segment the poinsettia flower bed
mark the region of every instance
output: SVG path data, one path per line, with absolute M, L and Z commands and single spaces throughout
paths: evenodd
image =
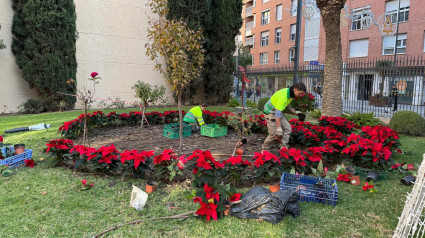
M 239 157 L 231 157 L 223 163 L 216 161 L 209 151 L 196 150 L 185 159 L 180 159 L 182 163 L 191 162 L 188 167 L 192 172 L 199 188 L 207 182 L 211 183 L 213 177 L 223 177 L 227 175 L 233 180 L 248 179 L 242 172 L 239 176 L 229 174 L 231 170 L 244 171 L 248 168 L 254 169 L 252 177 L 258 180 L 267 180 L 278 177 L 283 170 L 287 172 L 294 170 L 299 173 L 310 173 L 312 168 L 316 168 L 319 162 L 328 163 L 339 163 L 344 159 L 349 159 L 357 166 L 381 170 L 388 168 L 393 164 L 391 157 L 393 152 L 400 152 L 399 147 L 400 143 L 397 133 L 391 129 L 383 126 L 365 127 L 361 128 L 344 118 L 338 117 L 322 117 L 319 121 L 319 125 L 314 125 L 308 122 L 302 122 L 296 119 L 290 120 L 292 130 L 291 143 L 301 145 L 302 149 L 298 148 L 284 149 L 280 150 L 278 156 L 267 152 L 255 154 L 251 161 L 244 161 Z M 121 153 L 114 150 L 113 146 L 97 149 L 84 147 L 80 145 L 71 148 L 72 141 L 66 140 L 49 142 L 48 149 L 52 148 L 57 159 L 67 158 L 66 151 L 70 150 L 70 158 L 74 160 L 76 150 L 86 161 L 98 161 L 104 166 L 92 166 L 98 170 L 123 170 L 115 162 L 121 160 L 121 164 L 137 169 L 142 157 L 145 162 L 154 155 L 133 151 L 128 151 Z M 112 112 L 107 115 L 98 111 L 87 115 L 90 126 L 95 127 L 128 124 L 136 124 L 141 122 L 141 112 L 134 112 L 119 114 Z M 146 116 L 150 124 L 159 124 L 177 121 L 179 111 L 168 111 L 163 113 L 155 112 L 147 113 Z M 83 129 L 83 114 L 75 120 L 64 124 L 59 130 L 66 135 L 75 135 Z M 235 114 L 227 111 L 221 113 L 205 111 L 204 116 L 207 123 L 225 124 L 228 117 Z M 172 177 L 181 170 L 179 160 L 175 155 L 171 161 L 171 154 L 163 154 L 161 158 L 167 158 L 167 162 L 163 163 L 162 167 L 170 166 L 169 171 L 174 171 Z M 256 131 L 262 131 L 267 127 L 263 115 L 255 115 L 249 119 L 257 126 Z M 353 133 L 357 129 L 361 131 L 358 135 Z M 76 165 L 80 165 L 81 160 L 77 160 Z M 132 172 L 137 174 L 137 170 Z

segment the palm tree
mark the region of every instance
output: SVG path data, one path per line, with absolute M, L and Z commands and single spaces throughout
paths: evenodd
M 343 107 L 342 100 L 342 52 L 340 26 L 340 19 L 341 9 L 344 7 L 346 0 L 316 0 L 316 4 L 320 10 L 326 38 L 325 66 L 323 92 L 322 113 L 323 116 L 341 116 Z

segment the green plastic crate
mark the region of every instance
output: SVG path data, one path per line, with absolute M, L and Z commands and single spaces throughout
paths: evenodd
M 179 134 L 180 128 L 179 123 L 170 123 L 172 124 L 168 124 L 164 125 L 163 134 L 165 137 L 173 139 L 177 139 L 179 138 Z M 185 137 L 191 136 L 191 127 L 189 124 L 183 123 L 183 131 L 182 136 Z
M 209 137 L 217 137 L 226 136 L 228 128 L 227 127 L 223 127 L 217 124 L 210 124 L 201 127 L 201 135 Z

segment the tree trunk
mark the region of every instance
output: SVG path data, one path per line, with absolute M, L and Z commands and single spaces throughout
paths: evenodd
M 145 118 L 146 105 L 144 103 L 142 107 L 141 106 L 142 114 L 141 124 L 141 128 L 143 131 L 143 127 Z
M 180 137 L 179 146 L 181 148 L 183 144 L 183 134 L 182 136 L 183 130 L 183 125 L 182 108 L 182 89 L 180 88 L 178 92 L 178 101 L 179 119 L 179 139 Z
M 89 140 L 88 137 L 88 132 L 87 115 L 87 109 L 88 111 L 87 103 L 88 102 L 84 101 L 84 126 L 83 141 L 83 145 L 86 145 L 86 141 L 88 146 L 90 146 Z
M 338 117 L 342 115 L 343 104 L 342 99 L 342 52 L 340 26 L 340 18 L 341 10 L 344 6 L 346 0 L 317 0 L 316 2 L 321 12 L 322 20 L 325 32 L 326 40 L 325 66 L 323 92 L 322 115 L 325 116 L 334 116 Z

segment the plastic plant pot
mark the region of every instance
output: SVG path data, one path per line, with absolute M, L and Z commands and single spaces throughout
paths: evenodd
M 360 176 L 350 176 L 348 177 L 349 179 L 351 184 L 355 186 L 361 185 L 360 184 Z
M 235 152 L 237 155 L 242 155 L 243 153 L 243 149 L 241 148 L 237 148 Z
M 158 183 L 157 183 L 153 181 L 148 181 L 146 184 L 146 192 L 149 194 L 154 193 L 152 192 L 156 191 Z
M 277 184 L 273 185 L 269 185 L 269 188 L 272 193 L 275 192 L 279 191 L 280 189 L 280 184 Z
M 372 181 L 370 180 L 377 181 L 378 179 L 378 174 L 375 172 L 373 171 L 369 171 L 371 172 L 368 172 L 366 180 L 367 182 Z
M 305 121 L 306 117 L 306 115 L 301 113 L 302 114 L 298 114 L 299 120 L 300 121 Z
M 16 144 L 14 145 L 15 155 L 21 154 L 25 152 L 25 144 Z
M 403 185 L 408 186 L 413 185 L 416 179 L 414 179 L 416 178 L 410 175 L 409 175 L 400 180 Z
M 347 166 L 345 168 L 346 173 L 350 175 L 354 175 L 356 172 L 356 171 L 353 167 Z
M 229 215 L 230 209 L 231 211 L 231 206 L 229 205 L 225 205 L 226 209 L 224 212 L 225 217 L 226 216 Z

